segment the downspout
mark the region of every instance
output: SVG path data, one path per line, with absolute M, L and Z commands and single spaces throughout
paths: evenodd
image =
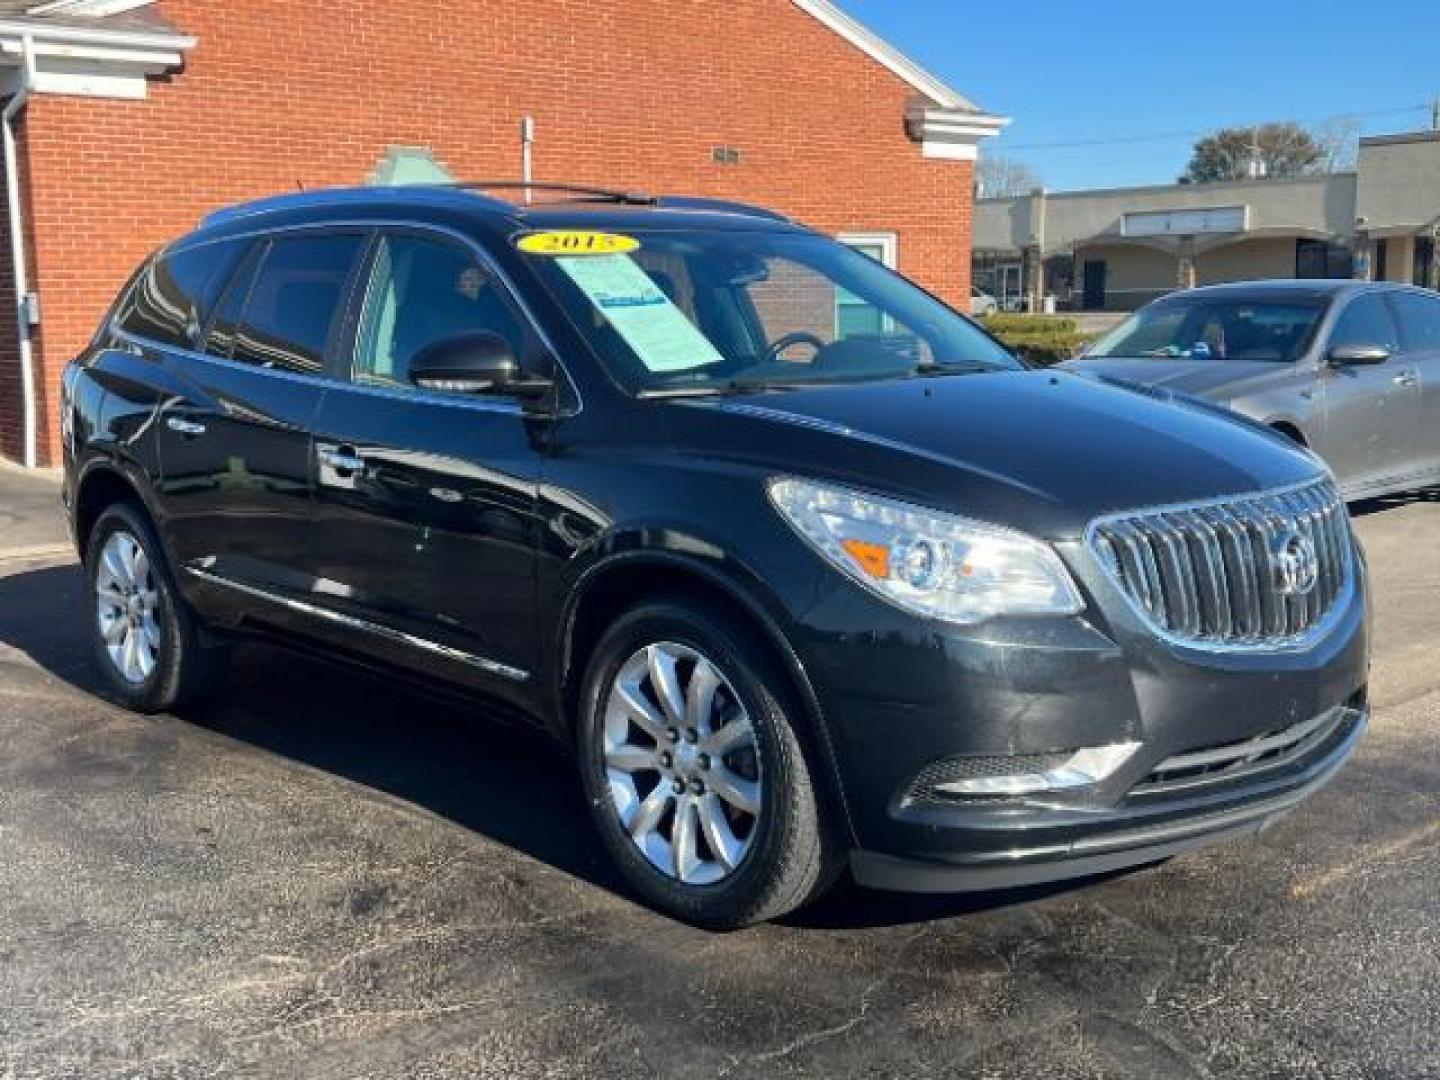
M 37 464 L 37 425 L 33 354 L 27 304 L 28 292 L 17 149 L 13 126 L 14 119 L 25 106 L 35 83 L 36 68 L 33 38 L 27 34 L 22 37 L 23 72 L 21 86 L 6 105 L 0 117 L 3 139 L 11 249 L 16 306 L 17 332 L 23 399 L 23 462 L 26 468 L 35 468 Z

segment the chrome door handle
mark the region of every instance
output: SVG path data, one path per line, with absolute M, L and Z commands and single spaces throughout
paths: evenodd
M 326 447 L 319 447 L 318 454 L 321 463 L 340 473 L 352 473 L 363 472 L 365 468 L 365 460 L 348 448 Z
M 1406 372 L 1398 373 L 1392 380 L 1395 385 L 1408 388 L 1412 388 L 1418 385 L 1418 378 L 1415 372 Z
M 172 416 L 167 418 L 166 423 L 171 430 L 188 437 L 193 437 L 205 434 L 207 429 L 205 424 L 188 420 L 178 417 Z

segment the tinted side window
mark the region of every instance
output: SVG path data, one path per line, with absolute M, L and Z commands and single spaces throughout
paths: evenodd
M 1416 293 L 1402 293 L 1395 293 L 1392 297 L 1399 319 L 1401 332 L 1407 351 L 1440 351 L 1440 297 L 1432 297 Z
M 1377 292 L 1361 296 L 1350 303 L 1337 322 L 1331 338 L 1331 347 L 1346 345 L 1383 346 L 1393 351 L 1399 351 L 1398 335 L 1388 307 L 1383 296 Z
M 169 346 L 195 348 L 210 311 L 244 245 L 240 240 L 204 244 L 159 256 L 141 273 L 118 313 L 120 327 L 129 333 Z
M 365 241 L 362 234 L 328 234 L 315 236 L 279 238 L 271 243 L 248 297 L 243 318 L 232 347 L 232 359 L 268 367 L 303 373 L 318 373 L 323 367 L 326 346 L 337 321 L 351 271 Z
M 232 276 L 229 285 L 219 302 L 203 350 L 210 355 L 226 359 L 231 357 L 237 332 L 261 261 L 268 249 L 268 243 L 262 242 L 253 245 Z
M 411 360 L 424 348 L 440 340 L 471 331 L 488 331 L 506 338 L 517 360 L 524 355 L 525 335 L 522 322 L 499 285 L 470 252 L 450 243 L 407 235 L 382 238 L 376 257 L 358 334 L 353 369 L 355 381 L 408 387 Z

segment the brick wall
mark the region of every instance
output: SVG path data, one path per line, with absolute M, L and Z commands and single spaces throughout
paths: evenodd
M 535 178 L 740 198 L 773 206 L 825 231 L 892 231 L 899 235 L 899 268 L 959 305 L 968 299 L 972 173 L 969 163 L 926 161 L 904 130 L 904 113 L 912 88 L 786 0 L 743 0 L 665 5 L 624 0 L 408 0 L 244 0 L 161 0 L 160 9 L 177 27 L 201 39 L 182 73 L 152 82 L 149 101 L 134 102 L 43 96 L 32 99 L 28 121 L 36 279 L 46 319 L 41 409 L 48 422 L 41 456 L 57 456 L 56 390 L 63 363 L 83 344 L 137 260 L 215 207 L 262 194 L 362 181 L 389 145 L 428 145 L 451 172 L 464 177 L 519 177 L 519 119 L 528 112 L 536 117 Z M 739 149 L 739 165 L 714 164 L 717 145 Z M 0 429 L 5 454 L 17 453 L 14 433 Z M 14 415 L 13 398 L 1 388 L 4 416 Z

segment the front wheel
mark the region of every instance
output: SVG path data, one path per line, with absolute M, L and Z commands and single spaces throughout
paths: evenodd
M 829 886 L 841 862 L 835 826 L 829 819 L 792 717 L 794 710 L 788 685 L 773 663 L 725 613 L 679 601 L 645 605 L 621 617 L 598 644 L 588 668 L 578 727 L 579 757 L 594 819 L 607 848 L 629 883 L 652 904 L 688 922 L 728 930 L 774 918 L 805 904 Z

